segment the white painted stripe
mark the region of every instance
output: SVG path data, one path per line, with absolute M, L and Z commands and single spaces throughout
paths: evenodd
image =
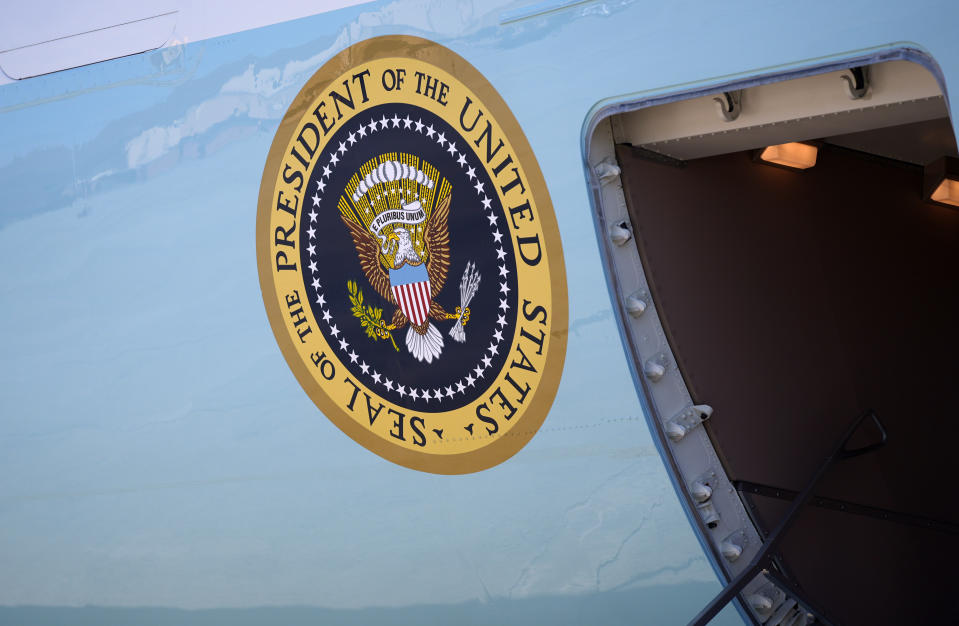
M 423 294 L 422 283 L 417 283 L 412 286 L 412 292 L 417 309 L 419 320 L 420 318 L 419 324 L 422 324 L 425 319 L 425 313 L 426 313 L 423 300 Z
M 426 319 L 427 309 L 424 302 L 422 294 L 423 290 L 423 283 L 416 283 L 413 287 L 413 293 L 419 314 L 419 324 L 422 324 Z
M 109 0 L 90 0 L 80 3 L 72 3 L 43 0 L 37 2 L 3 2 L 4 19 L 0 21 L 0 67 L 0 86 L 12 81 L 4 75 L 31 76 L 65 69 L 159 47 L 169 48 L 187 42 L 195 42 L 368 2 L 371 0 L 276 0 L 259 3 L 238 3 L 228 0 L 142 0 L 126 3 Z M 307 67 L 317 63 L 313 58 L 301 63 Z M 14 48 L 18 54 L 16 60 L 9 54 Z
M 422 307 L 417 291 L 418 285 L 415 283 L 407 286 L 412 304 L 413 307 L 416 312 L 416 321 L 417 325 L 421 325 L 423 323 L 424 319 Z
M 424 283 L 413 283 L 394 287 L 394 291 L 398 296 L 401 308 L 411 322 L 417 326 L 422 325 L 426 318 L 428 311 L 428 301 L 425 304 L 422 296 L 423 286 L 426 285 L 428 290 L 428 284 Z
M 403 285 L 399 287 L 401 291 L 403 299 L 403 309 L 411 323 L 415 325 L 416 324 L 415 317 L 416 317 L 415 312 L 410 302 L 407 286 Z
M 423 320 L 425 321 L 428 317 L 430 304 L 428 295 L 429 289 L 428 283 L 424 282 L 418 285 L 419 289 L 419 293 L 421 305 L 423 310 Z
M 410 318 L 409 311 L 409 307 L 408 307 L 405 299 L 403 290 L 401 286 L 394 286 L 393 291 L 396 298 L 398 304 L 402 312 L 406 315 L 408 319 Z

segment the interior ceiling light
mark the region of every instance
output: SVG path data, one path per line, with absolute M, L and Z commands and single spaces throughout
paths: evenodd
M 953 207 L 959 207 L 959 159 L 948 157 L 943 157 L 925 166 L 924 173 L 923 196 L 926 201 L 941 205 Z
M 812 167 L 816 164 L 818 149 L 815 145 L 796 142 L 791 142 L 767 147 L 758 154 L 758 159 L 769 164 L 796 170 L 804 170 Z

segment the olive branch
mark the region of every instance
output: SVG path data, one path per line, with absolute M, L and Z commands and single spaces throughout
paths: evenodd
M 351 313 L 359 319 L 368 337 L 375 339 L 384 339 L 389 338 L 395 350 L 399 351 L 389 327 L 385 324 L 382 318 L 382 308 L 377 308 L 370 305 L 364 305 L 362 292 L 358 287 L 355 281 L 349 280 L 347 285 L 352 306 Z

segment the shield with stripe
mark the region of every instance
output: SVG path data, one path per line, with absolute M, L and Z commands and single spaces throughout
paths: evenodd
M 416 326 L 420 326 L 426 321 L 432 297 L 429 281 L 429 277 L 425 264 L 415 266 L 405 265 L 399 269 L 389 271 L 392 292 L 397 303 L 408 319 Z

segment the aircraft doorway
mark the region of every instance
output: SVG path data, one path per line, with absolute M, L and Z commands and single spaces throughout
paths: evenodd
M 880 421 L 864 420 L 845 448 L 869 448 L 871 453 L 831 463 L 772 556 L 771 576 L 753 576 L 739 596 L 755 623 L 933 623 L 950 614 L 957 584 L 949 569 L 959 558 L 959 512 L 949 491 L 948 464 L 959 429 L 949 417 L 959 368 L 959 209 L 948 207 L 948 180 L 938 196 L 934 194 L 959 155 L 944 95 L 935 77 L 923 66 L 904 59 L 812 73 L 789 81 L 767 81 L 613 115 L 593 136 L 590 153 L 613 290 L 620 302 L 623 334 L 677 488 L 685 494 L 690 516 L 727 580 L 747 570 L 856 416 L 871 410 Z M 786 154 L 775 163 L 766 148 L 800 141 L 809 162 Z

